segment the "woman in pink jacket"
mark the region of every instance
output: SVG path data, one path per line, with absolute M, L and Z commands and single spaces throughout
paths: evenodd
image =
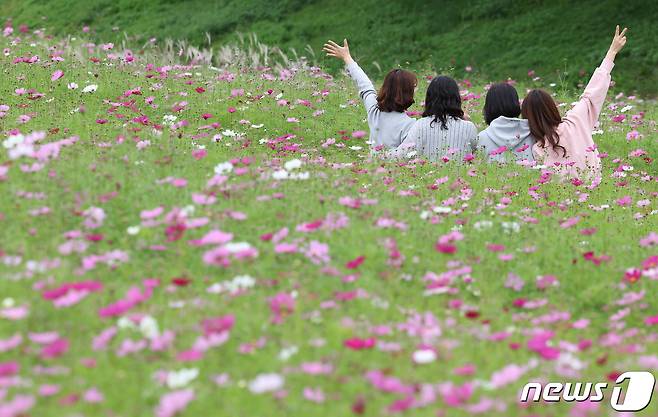
M 530 90 L 522 104 L 522 117 L 527 118 L 531 134 L 538 140 L 532 148 L 535 159 L 558 173 L 576 177 L 580 175 L 601 178 L 601 164 L 597 147 L 592 138 L 592 132 L 600 114 L 609 86 L 611 78 L 610 74 L 617 54 L 626 43 L 626 28 L 620 32 L 618 25 L 610 47 L 600 66 L 594 72 L 579 102 L 561 119 L 557 106 L 549 93 L 541 89 Z

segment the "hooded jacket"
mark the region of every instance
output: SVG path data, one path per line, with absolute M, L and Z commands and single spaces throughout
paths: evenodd
M 518 161 L 523 160 L 534 161 L 532 149 L 535 141 L 530 132 L 527 120 L 523 119 L 500 116 L 491 122 L 487 128 L 478 134 L 478 141 L 477 148 L 483 152 L 489 162 L 505 162 L 509 159 L 508 154 L 513 155 L 514 159 Z

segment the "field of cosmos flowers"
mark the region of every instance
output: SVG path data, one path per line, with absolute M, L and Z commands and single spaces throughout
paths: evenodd
M 0 38 L 2 74 L 0 85 L 0 417 L 39 416 L 523 416 L 614 416 L 608 402 L 519 404 L 520 389 L 529 381 L 609 382 L 628 369 L 658 371 L 658 104 L 611 88 L 596 136 L 604 165 L 602 182 L 558 181 L 540 167 L 485 165 L 477 155 L 467 161 L 384 161 L 370 156 L 363 108 L 350 81 L 298 60 L 275 66 L 253 55 L 232 51 L 222 64 L 208 65 L 208 57 L 188 47 L 150 43 L 132 51 L 113 44 L 92 44 L 79 37 L 54 38 L 41 31 L 9 26 Z M 461 79 L 467 113 L 480 128 L 486 81 Z M 565 110 L 579 93 L 562 91 L 531 72 L 516 87 L 541 86 L 555 92 Z M 419 111 L 429 70 L 421 79 L 415 111 Z M 652 404 L 638 415 L 658 416 L 658 400 Z

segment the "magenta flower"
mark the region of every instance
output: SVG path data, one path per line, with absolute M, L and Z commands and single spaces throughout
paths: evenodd
M 53 82 L 58 80 L 64 76 L 64 72 L 62 70 L 58 69 L 59 70 L 55 70 L 51 76 L 51 81 L 53 81 Z
M 287 293 L 281 292 L 272 297 L 268 299 L 270 309 L 273 315 L 272 319 L 272 323 L 279 324 L 283 323 L 283 319 L 287 316 L 293 313 L 295 309 L 295 299 L 291 295 Z
M 374 347 L 377 342 L 375 338 L 367 338 L 365 339 L 356 337 L 354 338 L 348 339 L 344 341 L 344 346 L 352 350 L 359 350 L 370 349 Z

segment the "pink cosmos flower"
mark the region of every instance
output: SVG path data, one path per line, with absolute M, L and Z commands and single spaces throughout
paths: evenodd
M 270 309 L 273 315 L 272 319 L 271 319 L 273 323 L 278 324 L 284 323 L 283 322 L 284 317 L 294 312 L 295 308 L 295 300 L 289 293 L 281 292 L 272 297 L 268 299 Z
M 92 349 L 95 351 L 104 350 L 117 333 L 118 329 L 114 325 L 104 330 L 92 340 Z
M 0 404 L 0 416 L 5 417 L 16 417 L 26 415 L 29 411 L 35 404 L 35 400 L 33 396 L 27 395 L 23 395 L 19 394 L 14 396 L 12 400 L 4 401 Z
M 643 247 L 649 247 L 654 245 L 658 245 L 658 233 L 653 232 L 649 232 L 649 234 L 645 237 L 640 239 L 639 244 Z
M 12 336 L 6 339 L 0 339 L 0 353 L 7 352 L 16 348 L 23 342 L 23 338 L 18 332 Z
M 93 403 L 91 404 L 99 403 L 104 401 L 104 396 L 97 388 L 93 387 L 84 392 L 83 396 L 83 400 L 88 403 Z
M 633 130 L 629 132 L 628 132 L 626 136 L 626 139 L 629 141 L 640 138 L 641 136 L 641 135 L 637 130 Z
M 155 413 L 157 417 L 172 417 L 182 412 L 195 397 L 194 391 L 191 389 L 185 389 L 183 390 L 173 391 L 162 396 L 156 409 Z
M 62 70 L 58 69 L 59 70 L 55 70 L 51 76 L 51 81 L 55 81 L 58 80 L 64 76 L 64 72 Z
M 316 388 L 314 389 L 309 387 L 305 387 L 303 391 L 303 394 L 304 398 L 312 402 L 319 403 L 323 403 L 325 400 L 325 395 L 321 388 Z
M 18 373 L 20 369 L 20 365 L 16 362 L 3 362 L 5 363 L 0 363 L 0 377 L 5 377 L 12 376 L 18 374 Z
M 69 350 L 69 343 L 67 339 L 63 338 L 58 338 L 58 339 L 42 348 L 40 356 L 43 359 L 51 359 L 58 358 Z
M 631 205 L 632 201 L 632 197 L 630 196 L 625 196 L 619 199 L 615 201 L 618 205 L 623 207 Z

